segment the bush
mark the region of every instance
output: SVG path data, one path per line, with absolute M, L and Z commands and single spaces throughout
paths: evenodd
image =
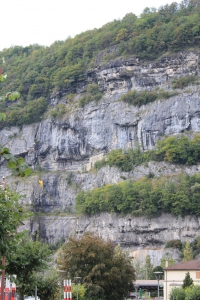
M 95 163 L 95 168 L 100 169 L 106 165 L 118 167 L 121 171 L 126 172 L 131 171 L 134 167 L 150 161 L 166 161 L 171 163 L 182 164 L 190 165 L 195 164 L 200 161 L 200 146 L 199 148 L 200 140 L 200 135 L 196 134 L 193 139 L 189 139 L 187 136 L 183 136 L 167 137 L 166 139 L 157 141 L 157 144 L 154 150 L 151 150 L 144 152 L 141 151 L 140 146 L 135 149 L 124 149 L 126 150 L 119 149 L 110 151 L 106 156 L 106 159 L 104 159 Z M 200 189 L 200 186 L 197 184 L 192 187 L 195 191 L 196 190 Z M 151 171 L 147 176 L 147 178 L 153 178 L 154 175 Z
M 42 116 L 46 110 L 48 105 L 48 100 L 43 97 L 33 101 L 28 102 L 26 106 L 22 108 L 14 109 L 8 113 L 7 114 L 6 121 L 2 122 L 0 122 L 0 128 L 1 128 L 5 126 L 21 126 L 25 124 L 28 124 L 41 121 Z
M 191 243 L 193 254 L 193 256 L 196 257 L 200 252 L 200 236 L 199 236 Z
M 190 176 L 188 175 L 180 175 L 169 178 L 157 178 L 149 179 L 145 178 L 135 181 L 122 181 L 118 184 L 111 184 L 89 191 L 83 191 L 76 196 L 76 208 L 78 212 L 92 215 L 103 212 L 113 212 L 126 214 L 128 213 L 135 216 L 144 215 L 151 217 L 160 215 L 162 213 L 169 213 L 178 216 L 194 215 L 199 216 L 200 214 L 200 208 L 198 204 L 200 196 L 200 190 L 193 190 L 192 188 L 196 183 L 200 183 L 200 174 Z M 181 242 L 178 240 L 171 241 L 165 246 L 170 247 L 172 246 L 182 248 Z
M 171 291 L 170 296 L 170 300 L 185 300 L 185 293 L 184 289 L 180 288 L 173 288 Z
M 190 287 L 186 289 L 185 288 L 185 293 L 186 295 L 185 300 L 200 300 L 200 287 L 199 285 L 195 285 Z
M 50 115 L 52 119 L 54 118 L 63 116 L 66 112 L 67 110 L 66 111 L 66 106 L 63 104 L 59 104 L 54 108 L 56 109 L 51 110 Z
M 190 75 L 192 76 L 182 77 L 172 81 L 172 88 L 177 89 L 182 89 L 186 87 L 191 84 L 195 84 L 199 83 L 199 78 L 195 76 L 194 76 Z
M 95 164 L 95 168 L 98 169 L 105 166 L 105 165 L 114 166 L 118 167 L 121 171 L 126 172 L 133 170 L 135 165 L 136 166 L 149 161 L 152 157 L 153 151 L 142 152 L 138 146 L 136 149 L 126 149 L 124 152 L 122 149 L 112 150 L 107 154 L 106 159 L 105 158 L 101 161 L 96 162 Z
M 139 106 L 145 105 L 159 99 L 165 98 L 166 99 L 171 97 L 177 94 L 178 93 L 172 92 L 167 92 L 161 89 L 160 90 L 154 91 L 138 91 L 134 90 L 129 92 L 126 94 L 121 96 L 120 100 L 126 102 L 135 106 Z
M 83 107 L 87 104 L 93 101 L 94 101 L 98 102 L 102 97 L 102 93 L 100 91 L 98 84 L 88 84 L 87 88 L 86 95 L 81 98 L 80 97 L 79 104 L 82 108 Z
M 163 140 L 159 140 L 155 148 L 155 152 L 154 159 L 163 161 L 164 160 L 173 163 L 185 164 L 190 165 L 197 163 L 200 159 L 200 150 L 199 146 L 200 142 L 200 137 L 199 135 L 195 135 L 193 139 L 189 139 L 187 136 L 177 137 L 169 137 Z
M 177 239 L 175 240 L 171 240 L 166 243 L 165 248 L 176 248 L 180 250 L 182 249 L 182 244 L 181 240 Z

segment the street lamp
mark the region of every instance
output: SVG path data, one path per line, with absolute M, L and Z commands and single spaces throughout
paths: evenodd
M 59 289 L 59 300 L 61 300 L 61 293 L 62 279 L 62 273 L 66 273 L 66 271 L 62 270 L 57 270 L 58 273 L 61 273 L 59 277 L 60 277 L 60 282 L 58 283 Z
M 61 282 L 58 282 L 59 290 L 59 300 L 61 300 Z
M 154 273 L 156 278 L 158 281 L 158 300 L 160 299 L 159 296 L 159 280 L 160 280 L 163 273 L 164 272 L 160 272 L 158 271 L 156 272 L 152 272 Z
M 81 281 L 82 277 L 74 277 L 75 283 L 76 284 L 76 288 L 77 300 L 78 300 L 78 285 Z

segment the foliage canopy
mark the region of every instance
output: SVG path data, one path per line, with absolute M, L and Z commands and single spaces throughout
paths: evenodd
M 35 282 L 33 279 L 33 275 L 37 272 L 43 271 L 48 265 L 50 253 L 48 246 L 38 240 L 34 241 L 31 238 L 26 232 L 21 237 L 17 244 L 17 246 L 15 250 L 10 249 L 10 253 L 8 257 L 7 256 L 6 272 L 11 275 L 13 274 L 17 275 L 16 281 L 18 288 L 20 296 L 20 300 L 23 300 L 24 295 L 26 290 L 31 287 L 31 285 L 35 286 Z
M 116 299 L 123 299 L 124 296 L 127 296 L 127 291 L 133 289 L 133 280 L 135 280 L 135 271 L 132 265 L 131 260 L 119 247 L 115 247 L 110 241 L 104 241 L 96 235 L 88 233 L 85 233 L 84 235 L 78 238 L 69 238 L 63 247 L 61 255 L 58 263 L 62 265 L 63 270 L 70 274 L 71 278 L 78 276 L 82 277 L 82 281 L 87 290 L 87 297 L 94 297 L 98 295 L 99 298 L 103 298 L 107 300 Z
M 17 113 L 17 109 L 22 109 L 25 114 L 30 107 L 29 101 L 35 101 L 43 96 L 46 100 L 53 92 L 60 91 L 70 93 L 75 93 L 75 84 L 85 80 L 87 72 L 94 66 L 104 63 L 109 60 L 124 57 L 134 56 L 145 59 L 153 59 L 165 53 L 180 51 L 187 47 L 198 48 L 200 41 L 200 6 L 198 0 L 184 0 L 179 4 L 175 2 L 169 5 L 162 6 L 158 9 L 146 8 L 142 14 L 138 17 L 132 13 L 128 13 L 120 20 L 115 20 L 106 24 L 99 29 L 89 30 L 79 34 L 72 38 L 68 38 L 64 41 L 57 41 L 49 47 L 40 46 L 36 44 L 25 47 L 17 46 L 6 49 L 0 52 L 0 58 L 6 60 L 5 72 L 8 76 L 7 80 L 3 77 L 0 78 L 1 84 L 1 95 L 9 95 L 1 105 L 1 111 L 5 114 L 0 116 L 4 118 L 6 114 Z M 16 90 L 20 93 L 19 107 L 10 103 L 12 97 L 9 93 Z M 154 97 L 159 98 L 156 94 L 142 94 L 142 103 L 151 102 Z M 174 87 L 184 87 L 188 80 L 174 83 Z M 135 101 L 141 105 L 141 99 L 135 99 L 136 95 L 132 95 Z M 81 104 L 90 101 L 91 97 L 86 97 Z M 41 109 L 38 113 L 41 116 L 45 110 Z M 194 83 L 195 79 L 191 77 L 189 82 Z M 33 118 L 32 122 L 38 121 Z M 163 94 L 163 97 L 168 96 Z
M 19 238 L 20 234 L 17 233 L 17 229 L 20 224 L 21 221 L 27 216 L 24 212 L 23 208 L 22 207 L 19 203 L 19 197 L 15 192 L 11 192 L 8 188 L 4 191 L 1 187 L 0 190 L 0 238 L 0 257 L 7 256 L 9 255 L 11 247 L 15 249 L 15 244 L 14 242 Z
M 103 212 L 113 212 L 127 214 L 131 214 L 135 216 L 144 215 L 151 217 L 160 215 L 162 213 L 170 213 L 176 216 L 194 215 L 199 216 L 200 214 L 199 200 L 200 194 L 200 174 L 192 175 L 193 176 L 179 174 L 170 177 L 152 178 L 145 178 L 135 181 L 123 181 L 118 184 L 110 184 L 88 191 L 81 191 L 76 197 L 76 208 L 78 212 L 92 215 Z

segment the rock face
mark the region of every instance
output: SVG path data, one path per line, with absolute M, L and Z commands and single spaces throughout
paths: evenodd
M 6 128 L 0 131 L 2 145 L 6 144 L 13 154 L 23 156 L 33 169 L 40 171 L 24 181 L 7 177 L 7 181 L 20 193 L 27 194 L 23 203 L 31 206 L 36 213 L 34 218 L 27 225 L 30 231 L 40 230 L 42 237 L 52 243 L 66 237 L 70 234 L 79 234 L 89 230 L 97 232 L 102 236 L 122 245 L 128 245 L 134 251 L 146 247 L 163 247 L 167 240 L 178 238 L 184 241 L 186 238 L 193 239 L 198 236 L 199 222 L 198 218 L 174 219 L 170 216 L 162 216 L 157 219 L 149 220 L 127 216 L 123 218 L 115 215 L 104 214 L 94 218 L 78 217 L 74 215 L 75 195 L 82 189 L 86 190 L 106 184 L 120 182 L 122 178 L 133 179 L 140 178 L 151 171 L 156 175 L 179 172 L 184 168 L 161 163 L 142 166 L 129 173 L 120 173 L 119 169 L 106 167 L 96 172 L 86 172 L 88 165 L 95 161 L 95 157 L 100 157 L 111 150 L 121 148 L 135 148 L 139 143 L 143 151 L 154 148 L 156 141 L 165 135 L 173 135 L 188 131 L 192 133 L 200 132 L 200 116 L 199 85 L 188 86 L 184 91 L 178 89 L 178 94 L 166 100 L 162 99 L 140 107 L 131 106 L 119 100 L 120 95 L 131 90 L 145 90 L 150 91 L 156 88 L 162 88 L 167 91 L 171 91 L 172 80 L 190 75 L 199 76 L 199 53 L 180 53 L 170 57 L 164 57 L 155 62 L 145 63 L 136 58 L 114 61 L 103 66 L 97 65 L 85 75 L 85 80 L 77 84 L 76 90 L 79 94 L 85 91 L 88 83 L 97 82 L 103 94 L 102 100 L 97 104 L 93 102 L 82 108 L 77 108 L 69 114 L 60 119 L 53 119 L 47 118 L 38 123 L 20 128 Z M 67 108 L 71 106 L 66 92 L 60 91 L 58 100 L 57 95 L 52 95 L 49 102 L 52 107 L 59 102 L 65 103 Z M 199 166 L 194 166 L 183 170 L 189 174 L 199 172 Z M 2 161 L 0 171 L 1 175 L 9 175 L 9 172 Z M 42 178 L 44 185 L 43 189 L 38 188 L 38 178 Z M 40 214 L 40 218 L 36 216 L 38 211 Z M 46 214 L 55 214 L 50 217 Z M 65 216 L 59 216 L 62 212 Z

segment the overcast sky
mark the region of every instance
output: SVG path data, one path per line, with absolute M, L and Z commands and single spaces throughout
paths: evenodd
M 37 43 L 37 44 L 49 46 L 55 41 L 60 40 L 64 40 L 69 36 L 73 37 L 78 34 L 89 29 L 99 28 L 103 25 L 116 19 L 121 19 L 126 15 L 124 14 L 132 12 L 139 16 L 145 7 L 154 7 L 159 8 L 161 5 L 170 4 L 175 0 L 2 0 L 0 4 L 1 33 L 0 36 L 0 50 L 15 45 L 20 45 L 25 46 Z M 179 4 L 182 0 L 177 0 Z

